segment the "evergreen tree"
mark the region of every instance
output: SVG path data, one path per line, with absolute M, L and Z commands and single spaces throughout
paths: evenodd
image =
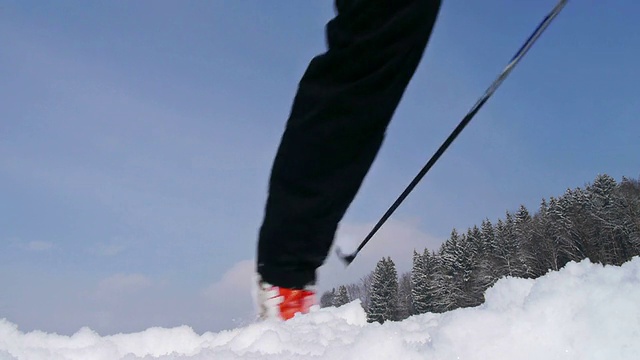
M 439 251 L 437 255 L 433 257 L 435 270 L 431 284 L 432 284 L 429 288 L 432 295 L 431 302 L 431 311 L 435 313 L 440 313 L 455 309 L 458 296 L 454 287 L 450 267 L 446 264 L 444 262 L 441 256 L 441 251 Z
M 428 306 L 429 295 L 427 291 L 427 275 L 424 257 L 414 250 L 413 259 L 413 263 L 411 275 L 411 289 L 412 301 L 414 309 L 414 314 L 418 314 L 427 312 Z
M 414 251 L 412 272 L 402 276 L 399 282 L 391 259 L 382 259 L 369 277 L 369 281 L 353 288 L 366 288 L 365 294 L 369 321 L 380 321 L 400 319 L 409 314 L 447 311 L 460 307 L 477 305 L 483 301 L 484 291 L 500 277 L 507 276 L 520 277 L 538 277 L 550 270 L 558 270 L 570 261 L 580 261 L 586 258 L 605 264 L 620 264 L 640 254 L 640 180 L 624 178 L 619 184 L 608 175 L 599 175 L 593 183 L 584 188 L 568 189 L 561 197 L 550 197 L 549 201 L 542 199 L 539 211 L 532 215 L 522 204 L 515 213 L 507 211 L 505 219 L 498 219 L 495 225 L 485 218 L 480 228 L 474 226 L 461 236 L 455 228 L 437 252 L 430 254 L 426 249 L 422 255 Z
M 434 298 L 434 310 L 438 312 L 448 311 L 458 307 L 463 301 L 464 296 L 463 279 L 467 275 L 466 268 L 467 260 L 463 251 L 462 239 L 454 227 L 448 240 L 440 248 L 437 265 L 437 271 L 434 278 L 436 292 Z
M 329 307 L 333 306 L 334 302 L 335 292 L 335 288 L 330 291 L 325 291 L 322 295 L 320 299 L 320 307 L 323 308 Z
M 495 240 L 492 246 L 492 251 L 494 274 L 498 278 L 505 276 L 518 277 L 524 276 L 526 273 L 521 250 L 517 241 L 517 237 L 515 231 L 515 223 L 513 215 L 507 211 L 505 221 L 499 219 L 495 231 Z
M 413 308 L 412 314 L 420 314 L 428 312 L 434 312 L 435 308 L 434 304 L 437 291 L 435 280 L 436 264 L 435 254 L 431 254 L 426 248 L 422 255 L 414 251 L 413 267 L 411 274 L 411 296 Z
M 536 266 L 535 261 L 537 248 L 532 239 L 532 218 L 529 212 L 524 205 L 520 205 L 520 206 L 514 217 L 514 233 L 516 241 L 518 256 L 520 260 L 522 272 L 520 275 L 526 277 L 531 277 L 534 275 Z
M 339 307 L 346 304 L 350 302 L 349 296 L 347 291 L 347 287 L 343 285 L 341 285 L 337 290 L 333 299 L 333 306 L 338 307 Z
M 398 284 L 398 302 L 397 309 L 396 320 L 402 320 L 407 318 L 414 313 L 412 298 L 411 273 L 405 273 L 400 276 Z
M 614 192 L 617 187 L 617 183 L 611 176 L 604 174 L 599 174 L 592 184 L 586 188 L 589 198 L 589 202 L 592 212 L 601 212 L 603 211 L 608 212 L 614 204 L 613 198 Z
M 483 240 L 483 235 L 481 230 L 476 225 L 467 231 L 466 240 L 467 253 L 471 260 L 471 264 L 472 268 L 468 282 L 465 287 L 467 302 L 466 306 L 476 306 L 484 302 L 484 292 L 493 282 L 493 277 L 490 268 L 490 263 L 488 247 Z
M 569 230 L 572 226 L 564 206 L 566 203 L 559 198 L 551 197 L 549 201 L 548 211 L 547 214 L 550 227 L 550 233 L 553 243 L 558 247 L 558 268 L 563 267 L 568 261 L 584 259 L 584 255 L 578 247 L 574 246 L 568 236 Z
M 460 296 L 457 301 L 458 307 L 465 307 L 474 306 L 479 304 L 476 300 L 476 279 L 475 275 L 477 271 L 476 264 L 476 260 L 478 256 L 479 247 L 473 243 L 473 237 L 469 238 L 468 234 L 473 235 L 472 231 L 471 231 L 461 237 L 459 244 L 460 252 L 458 261 L 460 274 L 456 279 L 456 284 L 460 291 Z
M 595 259 L 595 261 L 605 263 L 616 263 L 618 258 L 621 258 L 620 254 L 624 251 L 620 242 L 620 235 L 616 230 L 621 221 L 616 212 L 616 197 L 615 192 L 618 186 L 615 180 L 611 176 L 601 174 L 597 176 L 592 185 L 588 186 L 585 193 L 588 221 L 590 225 L 589 234 L 590 243 L 593 254 L 590 257 Z
M 557 271 L 560 267 L 560 247 L 555 236 L 552 234 L 552 222 L 549 213 L 549 206 L 543 197 L 541 203 L 539 212 L 532 217 L 531 236 L 531 241 L 536 250 L 533 250 L 534 266 L 533 264 L 534 277 L 542 276 L 549 270 Z
M 578 261 L 587 258 L 594 262 L 600 262 L 600 253 L 597 248 L 597 244 L 593 239 L 593 229 L 590 223 L 589 216 L 587 209 L 588 203 L 588 197 L 587 192 L 580 188 L 568 189 L 559 199 L 560 208 L 563 212 L 563 238 L 565 242 L 564 248 L 568 250 L 567 254 L 571 260 Z
M 635 255 L 640 254 L 640 181 L 624 177 L 618 186 L 615 193 L 616 211 L 614 217 L 618 220 L 613 231 L 615 231 L 617 240 L 620 244 L 621 251 L 620 256 L 615 263 L 620 264 L 629 260 Z
M 495 230 L 493 225 L 489 219 L 484 219 L 481 225 L 480 238 L 484 248 L 482 263 L 480 264 L 483 278 L 484 278 L 487 287 L 491 286 L 498 278 L 495 273 L 493 265 L 494 259 L 494 252 L 496 251 L 497 247 L 495 236 Z
M 398 289 L 398 279 L 395 265 L 390 258 L 384 258 L 379 261 L 373 274 L 373 278 L 371 284 L 369 312 L 368 313 L 368 321 L 383 323 L 384 321 L 397 319 Z

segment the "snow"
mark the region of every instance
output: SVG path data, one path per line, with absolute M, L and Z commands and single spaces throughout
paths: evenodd
M 315 309 L 312 313 L 284 322 L 262 322 L 224 332 L 197 334 L 188 326 L 173 328 L 151 328 L 139 333 L 102 336 L 85 327 L 70 337 L 36 331 L 24 333 L 7 320 L 0 320 L 0 359 L 96 360 L 171 359 L 347 359 L 490 359 L 495 360 L 518 359 L 638 359 L 640 352 L 640 256 L 619 267 L 593 264 L 588 261 L 570 263 L 562 269 L 535 280 L 503 278 L 487 291 L 485 304 L 474 308 L 460 309 L 442 314 L 426 314 L 410 317 L 406 321 L 368 324 L 359 302 L 355 301 L 339 308 Z

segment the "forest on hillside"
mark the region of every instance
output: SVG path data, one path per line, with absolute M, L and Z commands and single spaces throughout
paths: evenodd
M 601 174 L 583 188 L 568 189 L 562 196 L 542 199 L 539 210 L 532 214 L 522 205 L 516 212 L 507 211 L 505 217 L 493 223 L 487 219 L 463 232 L 453 229 L 450 236 L 436 252 L 425 248 L 422 252 L 414 251 L 412 271 L 399 275 L 391 258 L 382 258 L 374 270 L 357 283 L 343 285 L 324 293 L 319 301 L 322 307 L 342 305 L 359 298 L 371 322 L 378 322 L 402 320 L 412 315 L 430 312 L 442 312 L 464 307 L 477 306 L 484 302 L 484 291 L 502 277 L 538 278 L 550 271 L 556 271 L 571 261 L 589 260 L 599 264 L 619 265 L 640 254 L 640 179 L 623 178 L 619 183 L 609 175 Z

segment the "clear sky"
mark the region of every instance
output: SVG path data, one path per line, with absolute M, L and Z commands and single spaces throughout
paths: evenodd
M 253 310 L 249 287 L 270 166 L 299 80 L 310 58 L 324 50 L 324 25 L 334 14 L 329 1 L 32 1 L 0 0 L 0 314 L 23 328 L 71 333 L 86 325 L 104 334 L 186 324 L 200 331 L 225 329 L 245 322 Z M 617 178 L 640 176 L 640 98 L 637 86 L 640 81 L 640 29 L 637 25 L 638 1 L 572 1 L 385 227 L 347 271 L 332 258 L 320 273 L 323 288 L 359 279 L 384 255 L 392 255 L 401 269 L 408 269 L 412 249 L 437 248 L 454 227 L 463 230 L 488 218 L 493 221 L 522 204 L 535 211 L 540 201 L 591 181 L 600 172 Z M 384 146 L 352 207 L 341 225 L 338 241 L 348 246 L 361 239 L 461 119 L 555 2 L 551 1 L 445 1 L 427 52 L 390 126 Z

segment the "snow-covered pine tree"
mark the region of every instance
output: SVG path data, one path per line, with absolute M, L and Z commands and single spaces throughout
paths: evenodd
M 338 307 L 339 307 L 346 304 L 350 302 L 350 299 L 348 294 L 347 287 L 343 285 L 342 285 L 338 287 L 338 288 L 333 299 L 333 306 Z
M 398 280 L 395 265 L 390 258 L 383 258 L 378 263 L 374 271 L 371 286 L 369 311 L 368 314 L 368 321 L 382 323 L 388 320 L 396 320 L 397 313 L 398 293 Z
M 413 257 L 413 263 L 411 275 L 411 292 L 414 314 L 420 314 L 428 311 L 428 303 L 429 295 L 427 289 L 427 277 L 428 275 L 426 271 L 425 262 L 423 256 L 414 250 Z
M 483 240 L 482 232 L 477 226 L 473 226 L 466 234 L 467 247 L 471 257 L 471 264 L 472 268 L 466 289 L 466 296 L 468 299 L 468 306 L 477 306 L 484 302 L 484 293 L 489 286 L 493 283 L 493 278 L 490 269 L 490 262 L 488 248 Z
M 568 238 L 568 234 L 571 224 L 564 207 L 566 202 L 558 198 L 552 196 L 549 200 L 547 213 L 550 232 L 553 242 L 558 248 L 558 261 L 559 267 L 564 266 L 568 261 L 582 259 L 585 257 L 580 257 L 582 254 L 571 244 L 571 240 Z
M 600 262 L 599 254 L 596 244 L 593 240 L 593 233 L 595 233 L 593 225 L 590 221 L 587 209 L 588 200 L 588 196 L 586 191 L 580 188 L 568 189 L 559 199 L 560 207 L 564 213 L 564 239 L 566 243 L 565 247 L 572 260 L 580 261 L 588 257 L 591 261 Z
M 621 226 L 618 230 L 623 238 L 621 241 L 623 249 L 622 256 L 618 263 L 626 262 L 637 254 L 640 254 L 640 179 L 623 178 L 616 191 L 617 216 L 621 221 Z
M 591 257 L 596 257 L 595 261 L 612 264 L 617 263 L 617 259 L 622 257 L 621 255 L 624 251 L 620 240 L 616 230 L 621 224 L 620 219 L 616 211 L 617 207 L 616 190 L 618 186 L 615 180 L 610 176 L 605 174 L 601 174 L 597 176 L 592 184 L 586 188 L 585 194 L 588 220 L 590 227 L 589 232 L 590 244 L 593 254 Z
M 586 188 L 588 199 L 592 212 L 599 212 L 600 209 L 606 209 L 614 205 L 613 196 L 614 192 L 617 187 L 617 183 L 615 179 L 608 175 L 604 174 L 599 174 L 595 179 L 591 185 Z
M 531 228 L 532 243 L 535 248 L 533 254 L 534 262 L 533 269 L 534 273 L 533 278 L 541 276 L 551 270 L 557 271 L 560 267 L 559 261 L 560 259 L 560 246 L 553 235 L 551 225 L 551 221 L 549 213 L 549 206 L 544 198 L 541 201 L 539 210 L 537 214 L 533 216 Z
M 414 251 L 414 258 L 411 276 L 411 290 L 413 310 L 413 314 L 420 314 L 430 312 L 435 312 L 435 297 L 437 293 L 437 286 L 435 282 L 436 264 L 436 255 L 430 253 L 428 249 L 424 249 L 424 253 L 420 254 Z
M 498 278 L 506 276 L 519 277 L 523 277 L 526 273 L 524 264 L 520 248 L 515 231 L 515 222 L 512 214 L 507 210 L 505 220 L 498 220 L 495 230 L 495 240 L 492 249 L 494 275 Z
M 387 305 L 387 300 L 384 293 L 385 283 L 388 281 L 386 271 L 386 260 L 383 258 L 378 262 L 374 271 L 371 285 L 369 310 L 367 316 L 368 322 L 377 322 L 382 323 L 386 320 L 385 317 Z
M 481 270 L 486 280 L 488 286 L 493 285 L 498 278 L 495 273 L 494 267 L 494 260 L 493 256 L 497 246 L 495 239 L 495 230 L 493 225 L 489 219 L 486 219 L 482 221 L 480 232 L 480 237 L 483 244 L 484 252 L 484 261 L 481 265 Z
M 441 247 L 438 254 L 437 271 L 434 277 L 435 286 L 434 301 L 434 311 L 439 312 L 449 311 L 458 307 L 458 303 L 463 296 L 463 291 L 461 287 L 463 266 L 461 262 L 464 261 L 460 242 L 461 238 L 456 229 L 454 227 L 449 238 Z
M 407 272 L 402 274 L 399 278 L 398 285 L 398 302 L 397 309 L 396 320 L 402 320 L 407 318 L 414 313 L 412 299 L 411 273 Z
M 514 234 L 517 246 L 518 256 L 522 265 L 523 273 L 519 275 L 526 277 L 533 277 L 535 273 L 534 269 L 535 265 L 536 246 L 532 241 L 532 218 L 528 210 L 524 205 L 520 205 L 514 216 Z
M 389 301 L 388 304 L 387 320 L 398 321 L 398 297 L 399 279 L 395 264 L 389 256 L 386 263 L 388 278 L 388 285 L 387 292 Z
M 326 291 L 321 295 L 320 300 L 320 307 L 323 308 L 329 307 L 333 306 L 335 294 L 335 288 L 330 291 Z

